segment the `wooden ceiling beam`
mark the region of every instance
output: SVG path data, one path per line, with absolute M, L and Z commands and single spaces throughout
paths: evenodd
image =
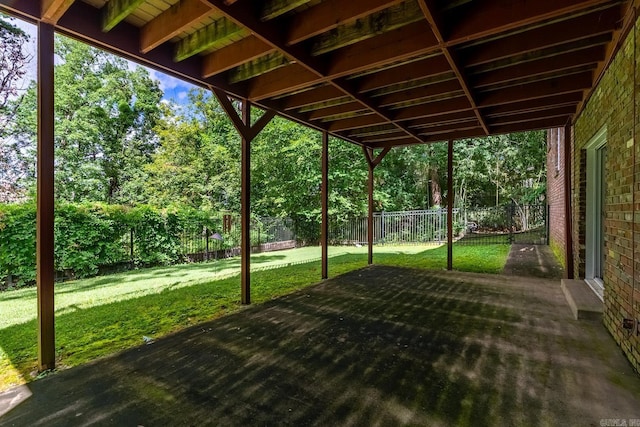
M 205 0 L 230 19 L 247 29 L 267 43 L 278 49 L 298 65 L 301 72 L 294 76 L 288 76 L 296 83 L 287 85 L 286 75 L 278 71 L 285 70 L 289 67 L 284 67 L 253 79 L 249 82 L 249 95 L 251 102 L 288 93 L 298 89 L 324 82 L 328 82 L 350 96 L 384 120 L 392 121 L 388 114 L 365 97 L 355 91 L 350 84 L 335 80 L 341 76 L 327 71 L 325 55 L 316 57 L 311 56 L 300 46 L 288 46 L 283 42 L 280 29 L 274 24 L 270 22 L 262 22 L 256 19 L 253 3 L 249 0 L 238 1 L 231 6 L 225 6 L 223 0 Z M 398 40 L 402 41 L 401 46 L 409 48 L 417 43 L 424 49 L 424 22 L 406 25 L 401 31 L 394 30 L 357 44 L 360 49 L 366 49 L 368 43 L 373 43 L 378 48 L 374 51 L 369 50 L 365 58 L 373 57 L 375 63 L 370 65 L 398 60 L 398 50 L 406 55 L 411 54 L 415 55 L 422 54 L 414 49 L 410 52 L 398 48 Z M 399 124 L 394 124 L 418 141 L 422 142 L 414 133 Z M 380 49 L 380 40 L 387 42 L 395 42 L 393 48 Z M 353 45 L 337 51 L 342 52 L 350 49 L 357 45 Z M 385 57 L 381 59 L 381 50 Z M 415 24 L 422 24 L 418 28 Z
M 479 128 L 481 127 L 477 120 L 478 119 L 474 116 L 465 120 L 461 120 L 453 122 L 442 123 L 434 126 L 420 128 L 419 133 L 421 135 L 425 135 L 441 133 L 453 131 L 458 130 L 473 128 Z
M 261 21 L 267 21 L 276 18 L 305 4 L 311 0 L 268 0 L 264 5 L 262 10 L 261 17 Z
M 319 35 L 314 41 L 311 51 L 312 55 L 320 55 L 374 37 L 379 34 L 403 27 L 408 24 L 421 20 L 420 10 L 416 3 L 411 1 L 401 3 L 362 18 L 357 21 L 341 25 L 332 30 Z
M 549 105 L 556 107 L 572 105 L 576 105 L 582 100 L 583 92 L 579 91 L 557 95 L 556 94 L 546 97 L 522 101 L 501 105 L 491 107 L 483 109 L 483 114 L 488 118 L 492 118 L 536 111 L 543 109 L 549 108 Z
M 458 81 L 456 80 L 449 80 L 446 81 L 416 88 L 413 88 L 405 91 L 393 93 L 379 98 L 378 101 L 378 105 L 382 107 L 398 104 L 405 102 L 419 100 L 441 95 L 451 94 L 462 90 Z
M 223 47 L 231 40 L 236 37 L 245 33 L 245 30 L 225 18 L 220 18 L 182 39 L 176 45 L 175 61 L 178 62 L 192 56 L 208 50 Z
M 466 49 L 462 49 L 461 53 L 465 60 L 465 67 L 472 67 L 525 53 L 532 52 L 559 45 L 568 45 L 572 42 L 610 33 L 620 18 L 620 12 L 619 7 L 611 7 L 611 8 L 586 15 L 567 21 L 562 21 L 538 27 L 513 35 L 471 47 Z
M 544 130 L 564 126 L 567 122 L 567 116 L 560 116 L 553 118 L 548 118 L 537 120 L 530 120 L 526 122 L 514 124 L 500 125 L 491 128 L 493 134 L 503 134 L 535 130 Z
M 393 147 L 405 146 L 414 145 L 416 141 L 412 138 L 406 137 L 406 135 L 399 135 L 392 138 L 379 140 L 363 140 L 362 142 L 366 145 L 372 148 L 387 148 L 387 144 L 393 144 Z
M 437 121 L 432 117 L 418 119 L 408 123 L 408 127 L 415 129 L 425 128 L 446 124 L 465 123 L 471 121 L 477 121 L 477 118 L 471 109 L 452 113 L 444 114 L 437 117 Z
M 454 99 L 438 101 L 413 107 L 408 107 L 402 110 L 398 111 L 394 118 L 395 120 L 400 121 L 413 120 L 426 117 L 433 117 L 463 111 L 468 111 L 472 109 L 467 98 L 463 96 Z
M 210 15 L 212 11 L 211 7 L 200 0 L 182 0 L 177 3 L 143 26 L 140 31 L 140 52 L 146 53 L 179 34 L 194 23 Z
M 293 45 L 331 30 L 339 26 L 356 20 L 399 3 L 403 0 L 352 0 L 348 1 L 340 0 L 325 0 L 317 5 L 294 16 L 287 26 L 288 33 L 286 39 L 287 45 Z
M 582 90 L 586 90 L 591 87 L 593 80 L 593 72 L 586 72 L 584 73 L 538 82 L 530 83 L 499 90 L 487 92 L 481 95 L 480 106 L 484 108 L 497 105 L 515 103 L 515 102 L 547 97 L 548 96 L 574 92 Z
M 373 135 L 362 138 L 362 142 L 366 144 L 381 142 L 407 138 L 407 139 L 413 139 L 406 137 L 406 133 L 396 131 L 392 133 L 387 133 L 379 135 Z
M 443 29 L 445 26 L 442 21 L 441 16 L 437 15 L 437 10 L 435 0 L 418 0 L 418 3 L 425 17 L 431 26 L 434 35 L 440 47 L 452 70 L 455 74 L 459 84 L 467 98 L 481 126 L 485 131 L 486 135 L 489 135 L 489 130 L 478 108 L 475 97 L 467 80 L 464 70 L 458 65 L 459 61 L 456 54 L 449 49 L 446 45 L 446 41 L 443 35 Z
M 445 133 L 439 133 L 423 137 L 430 143 L 441 142 L 452 140 L 459 140 L 469 138 L 485 137 L 484 131 L 482 127 L 477 127 L 464 130 L 456 130 L 451 132 Z
M 313 84 L 318 80 L 316 75 L 298 63 L 292 63 L 267 73 L 256 77 L 248 81 L 249 87 L 248 95 L 251 101 L 257 101 L 289 93 L 296 90 L 307 87 Z
M 367 115 L 363 115 L 358 117 L 339 120 L 334 121 L 328 125 L 328 130 L 331 132 L 337 132 L 354 129 L 362 128 L 385 123 L 385 120 L 375 114 L 371 114 Z
M 74 2 L 74 0 L 42 0 L 41 7 L 41 12 L 42 20 L 47 23 L 54 24 L 64 15 L 69 8 Z
M 359 78 L 357 81 L 358 92 L 364 92 L 378 90 L 386 87 L 416 80 L 422 79 L 426 76 L 433 76 L 451 72 L 451 69 L 445 57 L 441 55 L 437 55 L 431 57 L 390 68 L 386 70 Z
M 390 124 L 385 124 L 383 125 L 371 126 L 357 129 L 349 133 L 349 136 L 354 137 L 363 137 L 377 135 L 381 135 L 385 134 L 394 133 L 398 131 L 397 127 Z
M 334 116 L 343 114 L 348 113 L 352 113 L 362 111 L 366 111 L 362 105 L 358 102 L 352 102 L 327 107 L 311 111 L 308 116 L 309 120 L 319 120 Z
M 537 24 L 544 21 L 551 20 L 575 13 L 579 13 L 586 8 L 599 6 L 608 2 L 601 0 L 538 0 L 534 1 L 524 0 L 505 1 L 501 0 L 488 0 L 481 2 L 473 2 L 463 15 L 457 13 L 458 22 L 445 36 L 448 44 L 453 45 L 489 37 Z
M 250 79 L 267 73 L 281 67 L 288 65 L 290 61 L 283 55 L 280 52 L 276 51 L 269 54 L 242 64 L 229 72 L 229 79 L 230 83 L 236 83 Z
M 340 98 L 345 96 L 342 91 L 330 85 L 326 85 L 287 97 L 282 103 L 282 108 L 285 110 L 289 110 L 298 109 L 325 101 L 329 101 Z
M 560 55 L 538 59 L 525 64 L 519 63 L 512 66 L 482 73 L 472 78 L 474 87 L 482 88 L 507 82 L 517 81 L 526 78 L 538 76 L 554 72 L 567 70 L 584 65 L 594 64 L 600 61 L 604 60 L 605 51 L 604 46 L 595 46 Z
M 210 77 L 239 66 L 244 63 L 258 58 L 276 51 L 274 47 L 266 43 L 252 34 L 241 40 L 230 45 L 217 50 L 205 56 L 203 60 L 203 71 L 202 73 L 204 77 Z
M 547 108 L 536 111 L 531 111 L 523 113 L 500 117 L 499 117 L 492 121 L 491 125 L 492 127 L 526 122 L 532 120 L 536 120 L 560 117 L 566 118 L 571 117 L 576 113 L 577 105 L 571 105 L 554 108 Z
M 145 1 L 143 0 L 109 0 L 102 9 L 103 10 L 102 23 L 102 31 L 109 31 L 134 11 Z
M 482 128 L 476 120 L 471 122 L 460 124 L 449 125 L 445 125 L 429 128 L 422 129 L 420 135 L 427 138 L 432 139 L 433 136 L 441 134 L 446 134 L 454 132 L 473 130 L 475 131 Z
M 345 47 L 327 55 L 328 68 L 327 74 L 333 78 L 342 77 L 401 61 L 433 53 L 438 51 L 438 44 L 431 32 L 429 24 L 425 21 L 419 21 L 396 30 L 391 31 L 351 46 Z

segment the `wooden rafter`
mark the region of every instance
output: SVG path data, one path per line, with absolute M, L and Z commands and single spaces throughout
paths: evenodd
M 323 33 L 344 24 L 384 9 L 398 3 L 404 0 L 380 0 L 358 1 L 330 0 L 326 0 L 321 3 L 297 15 L 289 22 L 288 29 L 287 44 L 292 45 Z
M 267 21 L 273 19 L 286 13 L 296 8 L 309 2 L 311 0 L 269 0 L 264 4 L 262 11 L 261 18 L 263 21 Z
M 42 16 L 44 22 L 55 24 L 59 20 L 72 4 L 73 4 L 74 0 L 42 0 L 42 8 L 41 12 Z
M 527 63 L 524 66 L 520 63 L 507 67 L 483 73 L 472 78 L 474 87 L 481 88 L 507 82 L 518 81 L 525 78 L 529 78 L 554 72 L 569 70 L 576 67 L 593 64 L 604 60 L 605 51 L 603 46 L 594 46 L 588 48 L 575 51 L 560 55 L 538 59 Z
M 146 53 L 172 38 L 195 23 L 211 14 L 212 8 L 200 0 L 182 0 L 171 7 L 149 22 L 141 29 L 140 36 L 140 51 Z
M 418 79 L 422 79 L 426 76 L 432 76 L 450 72 L 451 70 L 447 61 L 442 55 L 438 55 L 412 62 L 385 70 L 371 75 L 364 76 L 358 80 L 358 91 L 363 92 L 377 90 L 400 83 L 413 81 Z
M 138 6 L 144 2 L 144 0 L 109 0 L 103 8 L 102 31 L 110 31 L 119 23 L 139 7 Z
M 593 78 L 592 72 L 585 72 L 585 73 L 539 82 L 535 82 L 500 90 L 487 92 L 481 95 L 480 100 L 480 106 L 485 107 L 506 104 L 533 99 L 574 92 L 587 89 L 591 86 Z
M 252 13 L 248 3 L 240 1 L 227 8 L 221 0 L 208 0 L 209 3 L 230 19 L 245 27 L 256 35 L 279 50 L 296 63 L 300 68 L 300 72 L 295 76 L 297 84 L 288 84 L 294 88 L 307 87 L 318 82 L 327 81 L 331 84 L 356 100 L 376 114 L 381 120 L 394 122 L 387 113 L 378 108 L 366 97 L 356 92 L 354 88 L 349 84 L 336 80 L 337 76 L 327 76 L 325 65 L 296 46 L 288 46 L 277 39 L 275 35 L 279 32 L 272 24 L 258 21 Z M 277 88 L 283 83 L 281 74 L 269 80 L 269 85 L 258 80 L 276 73 L 281 70 L 285 70 L 289 67 L 284 67 L 251 80 L 251 86 L 249 90 L 249 97 L 253 100 L 259 100 L 263 97 L 272 97 L 278 94 Z M 416 34 L 409 32 L 408 37 L 418 43 L 424 43 L 424 33 Z M 397 123 L 394 124 L 421 143 L 418 136 L 410 130 Z M 395 45 L 395 49 L 385 52 L 387 62 L 396 55 L 399 49 Z M 395 37 L 397 30 L 384 33 L 381 37 L 390 34 Z M 377 37 L 361 43 L 367 43 L 379 38 Z M 403 30 L 412 26 L 408 24 Z M 288 76 L 289 81 L 294 77 Z M 274 89 L 269 88 L 270 84 Z
M 360 103 L 354 101 L 342 104 L 319 109 L 313 111 L 309 113 L 309 120 L 317 120 L 324 119 L 330 117 L 342 115 L 348 113 L 354 113 L 366 111 Z
M 230 83 L 235 83 L 253 78 L 264 74 L 284 66 L 288 65 L 290 61 L 283 55 L 277 51 L 242 64 L 230 72 L 229 79 Z
M 620 12 L 618 7 L 611 7 L 603 11 L 598 11 L 570 20 L 565 20 L 548 25 L 536 27 L 505 38 L 495 40 L 475 46 L 469 52 L 465 52 L 465 67 L 477 66 L 484 63 L 492 63 L 500 59 L 513 57 L 519 54 L 536 51 L 555 46 L 570 44 L 571 42 L 593 37 L 598 35 L 610 33 L 610 29 L 620 18 Z
M 394 119 L 400 121 L 412 120 L 427 117 L 433 117 L 454 112 L 465 111 L 472 111 L 473 109 L 470 105 L 468 99 L 464 96 L 453 99 L 438 101 L 422 105 L 406 108 L 398 111 Z
M 181 61 L 192 56 L 208 50 L 222 47 L 235 37 L 244 34 L 244 30 L 240 27 L 224 18 L 220 18 L 182 39 L 176 45 L 175 61 Z
M 550 105 L 561 106 L 576 105 L 581 101 L 583 94 L 581 90 L 563 94 L 554 94 L 550 96 L 515 102 L 507 104 L 490 107 L 483 109 L 485 116 L 492 118 L 522 113 L 538 111 L 542 109 L 546 109 Z
M 430 24 L 433 32 L 441 48 L 443 54 L 455 75 L 475 114 L 481 126 L 487 135 L 489 135 L 489 130 L 487 125 L 478 108 L 474 95 L 471 90 L 465 74 L 463 70 L 459 65 L 454 53 L 447 47 L 442 31 L 443 25 L 440 16 L 436 16 L 434 0 L 417 0 L 425 17 Z
M 489 37 L 530 26 L 577 12 L 589 7 L 599 6 L 603 4 L 603 0 L 542 0 L 530 1 L 520 0 L 516 1 L 489 0 L 481 2 L 471 2 L 471 6 L 464 15 L 458 18 L 458 24 L 445 35 L 448 44 L 453 45 Z
M 420 9 L 414 1 L 407 1 L 391 7 L 382 11 L 364 17 L 352 23 L 341 25 L 317 37 L 311 50 L 312 55 L 319 55 L 374 37 L 378 34 L 399 28 L 422 19 L 419 13 Z
M 455 94 L 460 95 L 461 88 L 459 82 L 456 80 L 449 80 L 415 88 L 411 88 L 405 91 L 397 92 L 382 97 L 378 100 L 379 106 L 389 106 L 405 102 L 423 99 L 427 99 L 438 96 Z
M 273 52 L 277 49 L 251 34 L 249 36 L 228 46 L 217 50 L 204 57 L 202 75 L 207 78 L 239 66 L 247 62 L 258 58 Z
M 523 113 L 500 117 L 493 121 L 493 126 L 506 125 L 526 122 L 532 120 L 537 120 L 561 117 L 568 118 L 573 116 L 576 112 L 577 105 L 575 105 L 553 108 L 548 108 L 532 112 Z
M 283 110 L 301 109 L 307 106 L 312 106 L 321 102 L 325 102 L 344 97 L 344 93 L 333 86 L 327 85 L 315 88 L 308 91 L 292 95 L 283 100 L 282 105 Z

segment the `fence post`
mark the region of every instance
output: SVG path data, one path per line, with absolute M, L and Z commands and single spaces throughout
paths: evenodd
M 514 235 L 513 231 L 514 225 L 515 205 L 514 201 L 512 200 L 509 206 L 509 243 L 513 245 L 514 239 Z
M 206 254 L 205 256 L 207 261 L 210 260 L 209 247 L 209 231 L 208 227 L 205 227 L 205 242 L 206 250 L 205 248 Z

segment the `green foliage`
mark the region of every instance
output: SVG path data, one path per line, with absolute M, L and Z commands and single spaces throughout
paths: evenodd
M 15 281 L 17 285 L 22 285 L 35 280 L 36 248 L 36 207 L 34 203 L 26 204 L 0 204 L 0 280 L 5 276 L 10 287 Z M 4 285 L 0 283 L 0 290 Z
M 54 260 L 56 270 L 64 273 L 66 277 L 85 277 L 97 274 L 100 267 L 126 262 L 131 262 L 137 265 L 169 264 L 180 260 L 182 237 L 185 232 L 202 233 L 207 226 L 211 230 L 220 229 L 221 219 L 205 212 L 187 208 L 170 208 L 162 210 L 148 205 L 141 205 L 133 208 L 116 205 L 93 203 L 76 204 L 58 203 L 55 210 L 55 223 Z M 14 287 L 32 283 L 35 279 L 36 248 L 35 241 L 36 206 L 32 203 L 0 205 L 0 278 L 6 278 L 7 286 Z M 227 235 L 224 243 L 225 247 L 238 242 Z M 130 243 L 133 230 L 133 257 L 131 258 L 127 247 Z
M 124 214 L 118 215 L 116 210 L 112 208 L 107 213 L 103 205 L 82 205 L 58 204 L 55 213 L 55 265 L 57 270 L 71 272 L 78 277 L 84 277 L 96 274 L 100 265 L 112 264 L 120 261 L 126 256 L 121 240 L 122 235 L 126 232 L 126 224 L 123 220 Z M 116 218 L 120 217 L 120 221 L 112 219 L 110 213 Z

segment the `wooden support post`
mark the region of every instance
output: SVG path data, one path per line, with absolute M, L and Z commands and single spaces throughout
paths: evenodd
M 321 195 L 321 248 L 322 256 L 321 278 L 325 280 L 328 276 L 328 170 L 329 166 L 328 155 L 328 133 L 325 131 L 322 132 L 322 153 L 321 166 L 322 172 Z
M 38 363 L 40 372 L 55 368 L 54 285 L 54 127 L 54 29 L 52 25 L 41 22 L 38 25 L 38 112 L 37 173 L 36 267 L 36 273 L 38 308 Z
M 447 201 L 448 199 L 447 208 L 447 270 L 453 270 L 453 206 L 454 200 L 453 177 L 453 140 L 448 140 L 448 169 L 447 180 L 448 192 Z
M 368 236 L 368 263 L 369 265 L 373 264 L 373 239 L 374 235 L 373 212 L 373 206 L 374 202 L 373 198 L 374 182 L 374 169 L 382 160 L 390 150 L 392 148 L 388 147 L 384 148 L 383 151 L 374 158 L 372 148 L 363 147 L 363 151 L 368 165 L 369 174 L 368 179 L 368 220 L 367 224 Z
M 250 304 L 250 258 L 251 252 L 250 229 L 250 141 L 242 133 L 241 146 L 241 304 Z M 242 121 L 246 126 L 250 124 L 250 103 L 247 99 L 242 102 Z
M 572 231 L 571 186 L 572 165 L 571 160 L 572 153 L 571 146 L 571 124 L 567 123 L 564 129 L 564 192 L 565 234 L 565 278 L 570 279 L 574 279 L 573 237 Z
M 252 127 L 250 114 L 251 106 L 248 100 L 242 100 L 242 113 L 240 117 L 226 93 L 215 88 L 211 89 L 241 136 L 241 251 L 241 304 L 250 304 L 251 300 L 250 293 L 250 258 L 251 252 L 250 227 L 250 143 L 270 121 L 275 115 L 275 111 L 267 110 Z

